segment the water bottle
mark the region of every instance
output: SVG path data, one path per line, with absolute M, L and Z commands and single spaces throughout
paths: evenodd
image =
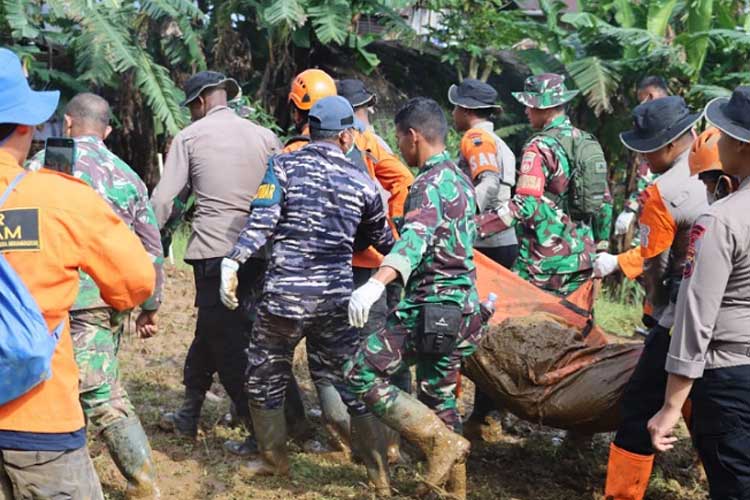
M 493 292 L 490 292 L 486 300 L 480 304 L 482 305 L 481 310 L 482 318 L 485 323 L 489 321 L 495 313 L 496 309 L 495 303 L 497 299 L 497 295 Z

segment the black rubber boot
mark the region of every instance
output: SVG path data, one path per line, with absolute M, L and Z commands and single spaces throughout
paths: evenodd
M 288 455 L 286 443 L 287 439 L 287 433 L 286 422 L 283 409 L 268 410 L 251 407 L 251 414 L 259 451 L 258 458 L 249 462 L 243 469 L 244 474 L 250 476 L 289 475 Z
M 351 421 L 351 430 L 352 450 L 362 461 L 365 466 L 370 484 L 378 497 L 391 497 L 391 492 L 388 468 L 387 444 L 387 435 L 384 431 L 389 428 L 384 424 L 372 413 L 360 416 L 352 416 Z
M 338 392 L 333 385 L 327 382 L 322 382 L 316 386 L 322 413 L 323 423 L 331 442 L 331 446 L 338 451 L 342 451 L 348 453 L 351 451 L 351 428 L 350 417 L 346 406 L 342 400 Z
M 159 424 L 160 428 L 167 431 L 171 431 L 181 435 L 195 439 L 197 436 L 198 425 L 202 406 L 205 399 L 205 391 L 186 388 L 185 393 L 185 397 L 182 407 L 175 412 L 170 412 L 163 414 Z
M 247 416 L 248 417 L 237 417 L 248 434 L 246 438 L 242 441 L 234 440 L 229 440 L 225 442 L 223 446 L 225 450 L 235 455 L 245 458 L 249 458 L 258 453 L 258 447 L 257 442 L 254 436 L 254 432 L 251 417 Z
M 117 422 L 103 430 L 102 437 L 107 446 L 113 460 L 121 473 L 127 481 L 126 498 L 131 499 L 157 499 L 161 497 L 155 481 L 155 469 L 147 436 L 138 418 L 132 417 Z

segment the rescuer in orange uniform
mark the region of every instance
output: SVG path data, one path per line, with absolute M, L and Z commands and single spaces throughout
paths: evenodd
M 27 173 L 18 181 L 30 148 L 35 125 L 45 122 L 57 108 L 59 92 L 35 92 L 30 89 L 23 74 L 19 59 L 7 49 L 0 49 L 0 159 L 0 193 L 5 192 L 15 180 L 0 211 L 5 224 L 13 216 L 21 230 L 15 233 L 35 235 L 0 247 L 0 251 L 33 296 L 50 330 L 64 322 L 64 328 L 53 355 L 51 377 L 17 398 L 0 406 L 0 498 L 70 498 L 92 500 L 103 499 L 101 487 L 88 454 L 84 418 L 78 395 L 78 375 L 68 323 L 68 313 L 78 293 L 79 269 L 92 276 L 106 303 L 119 310 L 129 310 L 149 298 L 155 288 L 155 272 L 151 260 L 138 239 L 95 191 L 84 183 L 73 178 L 44 169 Z
M 309 69 L 300 73 L 293 79 L 288 97 L 291 108 L 291 112 L 297 134 L 289 139 L 285 144 L 282 153 L 289 153 L 302 148 L 310 142 L 310 138 L 308 122 L 308 114 L 313 105 L 321 98 L 337 95 L 336 84 L 332 77 L 322 70 L 318 69 Z
M 645 495 L 654 461 L 654 450 L 646 424 L 662 407 L 667 380 L 665 365 L 670 342 L 670 332 L 674 322 L 676 296 L 688 257 L 689 234 L 695 220 L 708 209 L 705 187 L 691 175 L 688 159 L 693 141 L 692 129 L 702 114 L 691 112 L 681 97 L 671 96 L 647 102 L 636 107 L 633 113 L 634 129 L 621 134 L 622 143 L 633 151 L 643 154 L 658 178 L 645 192 L 639 218 L 644 284 L 648 300 L 653 307 L 653 316 L 657 323 L 650 329 L 640 358 L 621 399 L 623 417 L 610 450 L 604 497 L 614 500 L 641 500 Z M 621 267 L 618 257 L 600 253 L 595 264 L 595 274 L 606 275 Z

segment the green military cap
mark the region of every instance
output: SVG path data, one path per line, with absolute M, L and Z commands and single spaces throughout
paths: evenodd
M 572 99 L 578 94 L 579 90 L 568 90 L 564 83 L 564 76 L 552 73 L 545 73 L 536 76 L 532 76 L 526 79 L 523 92 L 516 92 L 512 93 L 513 97 L 525 106 L 538 109 L 546 109 L 555 107 L 564 104 Z

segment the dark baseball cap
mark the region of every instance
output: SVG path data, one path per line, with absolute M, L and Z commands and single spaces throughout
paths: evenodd
M 190 77 L 184 85 L 185 99 L 180 105 L 185 106 L 194 100 L 205 90 L 209 88 L 224 85 L 227 93 L 227 100 L 234 100 L 241 92 L 240 87 L 236 80 L 226 77 L 223 73 L 212 71 L 202 71 Z
M 315 130 L 332 131 L 341 131 L 355 127 L 354 112 L 352 107 L 348 100 L 340 96 L 330 96 L 319 100 L 314 104 L 310 111 L 308 116 L 310 128 Z

